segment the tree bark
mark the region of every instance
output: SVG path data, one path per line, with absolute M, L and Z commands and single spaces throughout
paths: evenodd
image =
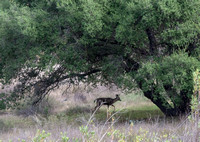
M 173 108 L 172 107 L 160 94 L 156 93 L 153 91 L 146 91 L 145 93 L 144 91 L 144 96 L 151 100 L 166 116 L 175 116 L 177 115 L 175 109 Z M 153 95 L 156 95 L 156 99 L 155 99 Z
M 170 105 L 166 99 L 157 92 L 154 90 L 156 90 L 156 86 L 154 86 L 153 85 L 152 90 L 146 91 L 143 92 L 145 97 L 146 97 L 152 101 L 166 116 L 178 116 L 182 114 L 185 114 L 190 111 L 190 101 L 192 99 L 187 96 L 188 92 L 181 90 L 180 94 L 181 104 L 174 104 L 174 106 Z M 142 87 L 141 83 L 140 82 L 139 86 L 142 90 L 141 86 Z M 166 90 L 166 85 L 165 88 Z M 175 93 L 174 95 L 176 95 Z M 173 103 L 175 103 L 174 101 Z
M 150 55 L 153 55 L 155 52 L 156 43 L 156 39 L 154 34 L 152 30 L 149 28 L 147 28 L 146 31 L 147 37 L 148 35 L 149 43 L 149 47 Z
M 190 104 L 191 98 L 187 96 L 188 92 L 187 91 L 183 91 L 183 89 L 180 93 L 180 96 L 182 101 L 180 105 L 179 106 L 177 111 L 182 114 L 184 114 L 188 112 L 190 112 L 191 108 L 190 109 Z
M 153 84 L 152 86 L 153 86 L 151 90 L 145 91 L 143 91 L 145 97 L 146 97 L 152 101 L 166 116 L 176 116 L 177 114 L 175 109 L 169 104 L 165 98 L 161 96 L 158 92 L 154 91 L 156 90 L 156 88 Z M 142 91 L 142 81 L 138 82 L 138 85 L 141 89 Z M 145 81 L 144 79 L 143 81 Z M 155 96 L 157 97 L 154 97 Z

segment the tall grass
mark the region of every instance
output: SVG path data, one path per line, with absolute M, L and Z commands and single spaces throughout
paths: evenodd
M 65 139 L 68 141 L 89 141 L 93 142 L 108 141 L 117 141 L 121 142 L 125 141 L 144 142 L 168 141 L 169 142 L 193 142 L 196 133 L 194 128 L 194 124 L 189 120 L 185 117 L 180 117 L 175 119 L 165 118 L 159 118 L 159 117 L 147 120 L 133 121 L 121 123 L 118 122 L 119 117 L 117 115 L 113 115 L 108 121 L 97 121 L 95 115 L 91 118 L 86 116 L 82 116 L 82 118 L 78 118 L 71 122 L 70 124 L 66 116 L 59 117 L 51 115 L 49 119 L 45 121 L 44 125 L 39 125 L 36 123 L 30 123 L 32 118 L 27 118 L 22 120 L 16 116 L 13 118 L 13 116 L 6 116 L 6 119 L 12 119 L 12 123 L 16 123 L 19 125 L 14 125 L 4 124 L 4 128 L 8 128 L 3 130 L 0 133 L 0 140 L 7 141 L 27 141 L 44 142 L 41 140 L 52 141 L 62 141 Z M 1 118 L 1 122 L 4 121 L 5 118 Z M 26 127 L 23 123 L 27 123 Z
M 79 98 L 73 97 L 73 94 L 61 95 L 57 92 L 54 92 L 50 98 L 33 111 L 33 113 L 29 113 L 33 108 L 27 107 L 15 113 L 0 114 L 0 140 L 7 142 L 8 141 L 17 142 L 21 141 L 32 142 L 68 142 L 66 141 L 75 142 L 89 141 L 92 142 L 141 142 L 191 142 L 195 141 L 194 137 L 198 134 L 194 128 L 195 125 L 194 120 L 188 119 L 188 116 L 181 116 L 174 118 L 166 118 L 158 108 L 148 100 L 139 95 L 132 94 L 126 95 L 121 95 L 122 101 L 115 104 L 116 108 L 116 112 L 111 108 L 109 112 L 111 118 L 107 118 L 107 108 L 102 106 L 99 111 L 92 115 L 91 112 L 95 105 L 92 101 L 98 96 L 104 97 L 107 94 L 100 94 L 96 92 L 96 94 L 87 96 L 85 94 L 77 95 Z M 82 95 L 87 97 L 84 99 L 80 99 L 83 98 Z M 66 101 L 66 96 L 68 96 Z

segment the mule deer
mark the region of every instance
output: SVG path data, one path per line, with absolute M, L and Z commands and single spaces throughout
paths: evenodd
M 112 99 L 114 98 L 98 98 L 93 101 L 96 102 L 96 105 L 93 112 L 97 111 L 102 105 L 107 105 L 108 108 L 108 110 L 110 105 L 114 107 L 114 111 L 115 110 L 115 106 L 113 104 L 117 101 L 121 101 L 121 100 L 118 94 L 116 94 L 116 98 Z

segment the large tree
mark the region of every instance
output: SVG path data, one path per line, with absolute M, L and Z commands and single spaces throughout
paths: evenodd
M 90 83 L 97 83 L 99 82 L 107 84 L 113 83 L 122 89 L 132 91 L 136 89 L 140 89 L 146 97 L 159 107 L 164 114 L 169 115 L 178 115 L 184 113 L 189 110 L 190 99 L 193 92 L 192 72 L 200 66 L 199 61 L 200 7 L 200 0 L 129 0 L 125 1 L 119 0 L 56 0 L 17 0 L 17 3 L 10 0 L 0 2 L 0 78 L 3 83 L 7 83 L 16 78 L 20 83 L 15 92 L 15 94 L 10 97 L 18 99 L 23 98 L 27 91 L 32 91 L 32 95 L 36 98 L 32 100 L 33 104 L 37 104 L 51 90 L 63 82 L 76 83 L 83 81 Z

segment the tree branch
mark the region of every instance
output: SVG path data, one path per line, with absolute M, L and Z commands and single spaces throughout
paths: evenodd
M 83 79 L 85 77 L 90 75 L 101 71 L 100 69 L 93 69 L 85 73 L 73 73 L 66 75 L 62 76 L 62 75 L 65 70 L 59 70 L 58 68 L 58 70 L 51 74 L 50 77 L 47 77 L 43 79 L 38 82 L 37 83 L 34 87 L 35 91 L 34 89 L 34 96 L 32 97 L 36 97 L 32 104 L 35 105 L 39 103 L 50 91 L 59 86 L 59 83 L 63 81 L 63 80 L 75 78 L 77 77 Z
M 156 43 L 156 39 L 154 35 L 152 30 L 149 28 L 147 28 L 146 31 L 147 37 L 148 35 L 149 43 L 149 47 L 150 55 L 153 55 L 155 52 Z

